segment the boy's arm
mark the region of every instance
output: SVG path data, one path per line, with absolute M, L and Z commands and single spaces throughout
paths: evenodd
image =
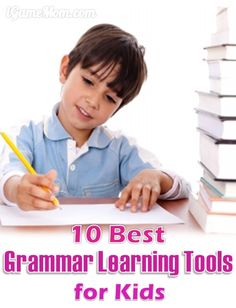
M 3 195 L 6 199 L 8 204 L 16 204 L 23 210 L 47 210 L 56 208 L 53 202 L 54 197 L 53 192 L 56 192 L 56 188 L 54 185 L 54 181 L 56 177 L 56 170 L 50 170 L 47 174 L 43 175 L 38 175 L 26 174 L 22 176 L 12 176 L 7 179 L 4 184 L 1 188 L 3 191 Z M 42 189 L 47 186 L 48 190 Z
M 141 210 L 144 212 L 151 209 L 158 199 L 167 199 L 169 193 L 170 197 L 176 190 L 174 184 L 177 183 L 177 176 L 174 181 L 170 176 L 160 170 L 150 169 L 145 169 L 136 175 L 128 184 L 123 190 L 121 194 L 120 199 L 116 202 L 116 206 L 121 210 L 123 210 L 128 202 L 131 204 L 131 211 L 134 212 L 137 210 L 139 202 L 140 196 L 142 199 L 141 206 Z M 187 195 L 183 197 L 188 197 L 188 193 Z M 172 199 L 176 199 L 176 195 L 175 197 Z
M 189 197 L 190 188 L 189 184 L 182 178 L 173 172 L 165 169 L 161 165 L 154 155 L 147 151 L 142 149 L 135 144 L 130 142 L 129 139 L 124 139 L 121 151 L 121 162 L 120 166 L 121 174 L 121 181 L 123 188 L 120 198 L 116 205 L 120 208 L 124 207 L 126 203 L 131 201 L 131 206 L 137 207 L 137 202 L 141 195 L 144 205 L 142 209 L 145 211 L 149 208 L 159 199 L 166 199 L 171 200 L 185 198 Z
M 134 139 L 128 138 L 123 136 L 123 140 L 120 153 L 120 168 L 121 180 L 122 188 L 126 187 L 131 180 L 137 175 L 145 169 L 152 169 L 160 171 L 163 173 L 164 181 L 164 188 L 160 195 L 160 199 L 167 199 L 171 200 L 176 199 L 187 198 L 191 190 L 190 185 L 181 177 L 174 172 L 164 168 L 154 154 L 140 147 L 135 143 Z M 171 182 L 168 181 L 169 177 L 172 181 L 172 187 L 168 186 L 169 190 L 165 189 L 166 187 L 166 181 Z
M 56 187 L 54 185 L 54 181 L 56 177 L 56 173 L 55 170 L 50 170 L 47 174 L 41 175 L 36 175 L 28 174 L 26 169 L 9 147 L 6 144 L 0 168 L 0 197 L 5 204 L 10 205 L 17 204 L 22 210 L 45 209 L 55 208 L 52 202 L 53 195 L 51 193 L 56 191 Z M 33 159 L 33 149 L 34 143 L 30 126 L 23 126 L 15 137 L 11 138 L 29 162 L 32 163 Z M 46 191 L 41 187 L 47 187 L 51 192 Z
M 161 171 L 169 176 L 173 180 L 173 184 L 171 188 L 167 191 L 165 192 L 163 191 L 160 196 L 159 199 L 166 200 L 175 200 L 179 199 L 188 198 L 191 191 L 191 187 L 189 183 L 183 178 L 172 171 L 167 170 L 162 168 L 160 168 Z
M 173 178 L 171 177 L 167 174 L 161 171 L 157 170 L 158 171 L 160 172 L 160 184 L 161 188 L 160 195 L 165 194 L 169 191 L 170 191 L 173 186 L 173 182 L 174 182 Z
M 17 185 L 21 178 L 24 174 L 23 172 L 10 172 L 2 176 L 2 177 L 0 181 L 0 198 L 3 202 L 4 204 L 9 205 L 15 205 L 16 201 L 15 197 Z
M 10 201 L 10 203 L 16 203 L 17 188 L 20 182 L 21 178 L 20 176 L 11 176 L 6 182 L 3 188 L 3 192 L 6 199 Z

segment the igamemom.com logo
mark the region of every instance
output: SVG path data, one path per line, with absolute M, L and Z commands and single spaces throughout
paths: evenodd
M 66 8 L 57 8 L 53 6 L 45 6 L 41 8 L 22 8 L 18 6 L 8 6 L 6 9 L 6 17 L 14 21 L 18 19 L 23 19 L 44 18 L 76 18 L 81 19 L 90 18 L 94 18 L 97 16 L 96 11 L 95 9 L 91 9 L 83 8 L 85 9 L 77 8 L 70 9 Z

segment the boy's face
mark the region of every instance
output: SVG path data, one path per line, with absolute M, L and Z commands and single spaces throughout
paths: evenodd
M 115 92 L 108 88 L 107 84 L 115 79 L 119 67 L 117 65 L 104 80 L 101 80 L 102 73 L 104 72 L 104 68 L 96 74 L 91 74 L 99 66 L 95 65 L 87 69 L 82 69 L 80 64 L 76 65 L 66 79 L 67 66 L 68 64 L 68 58 L 66 55 L 62 60 L 60 70 L 60 80 L 63 85 L 62 98 L 58 115 L 60 120 L 67 131 L 74 137 L 81 130 L 90 134 L 93 129 L 107 121 L 119 107 L 123 100 L 117 96 Z

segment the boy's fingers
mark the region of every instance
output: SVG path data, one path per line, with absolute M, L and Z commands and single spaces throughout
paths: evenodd
M 52 201 L 53 196 L 51 192 L 49 191 L 51 190 L 47 190 L 42 187 L 34 185 L 30 185 L 32 186 L 29 186 L 28 191 L 29 195 L 31 195 L 33 197 L 47 201 Z
M 45 175 L 50 181 L 54 181 L 56 179 L 57 175 L 57 174 L 56 170 L 53 169 L 51 170 Z
M 51 203 L 53 202 L 48 202 L 32 197 L 34 196 L 27 195 L 27 198 L 21 198 L 17 201 L 18 207 L 25 211 L 40 210 L 50 210 L 55 209 L 55 206 Z
M 50 190 L 54 190 L 54 185 L 52 181 L 53 180 L 51 180 L 44 175 L 33 175 L 29 174 L 27 177 L 28 182 L 30 182 L 32 184 L 43 187 L 47 187 Z
M 115 206 L 121 210 L 124 210 L 127 203 L 130 202 L 131 206 L 131 212 L 136 212 L 137 210 L 140 197 L 142 196 L 142 200 L 141 211 L 145 212 L 152 208 L 157 201 L 160 195 L 160 188 L 158 185 L 153 187 L 152 188 L 150 184 L 145 184 L 144 186 L 140 183 L 132 184 L 130 183 L 122 192 L 119 200 L 116 201 Z
M 115 206 L 119 208 L 120 210 L 124 210 L 125 208 L 126 203 L 129 201 L 130 197 L 130 191 L 129 187 L 126 187 L 122 192 L 120 197 L 119 200 L 116 201 Z
M 131 198 L 131 212 L 136 212 L 138 204 L 139 198 L 141 194 L 142 190 L 142 184 L 138 183 L 139 184 L 134 185 L 131 193 L 132 197 Z
M 148 211 L 149 204 L 151 196 L 151 186 L 148 184 L 147 184 L 143 187 L 142 198 L 142 202 L 141 211 L 144 212 Z
M 32 203 L 32 205 L 33 209 L 42 210 L 50 210 L 55 209 L 55 205 L 51 202 L 50 202 L 36 198 L 33 198 Z
M 17 203 L 21 209 L 26 211 L 33 210 L 48 210 L 55 209 L 55 206 L 53 202 L 54 197 L 53 192 L 55 189 L 55 185 L 53 184 L 53 180 L 56 176 L 56 172 L 52 169 L 48 174 L 44 175 L 26 174 L 23 176 L 22 181 L 17 190 Z
M 149 209 L 151 209 L 157 201 L 160 195 L 160 188 L 156 187 L 155 186 L 152 190 L 151 194 L 150 201 Z

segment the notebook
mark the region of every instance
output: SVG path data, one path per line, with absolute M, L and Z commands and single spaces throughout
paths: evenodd
M 160 205 L 156 204 L 152 210 L 144 213 L 140 211 L 132 214 L 129 209 L 121 211 L 115 208 L 114 204 L 65 204 L 59 206 L 62 208 L 49 211 L 22 211 L 16 206 L 0 205 L 0 221 L 2 226 L 48 226 L 63 225 L 86 224 L 157 224 L 161 225 L 170 224 L 175 224 L 184 223 L 181 219 L 175 216 L 164 209 Z

